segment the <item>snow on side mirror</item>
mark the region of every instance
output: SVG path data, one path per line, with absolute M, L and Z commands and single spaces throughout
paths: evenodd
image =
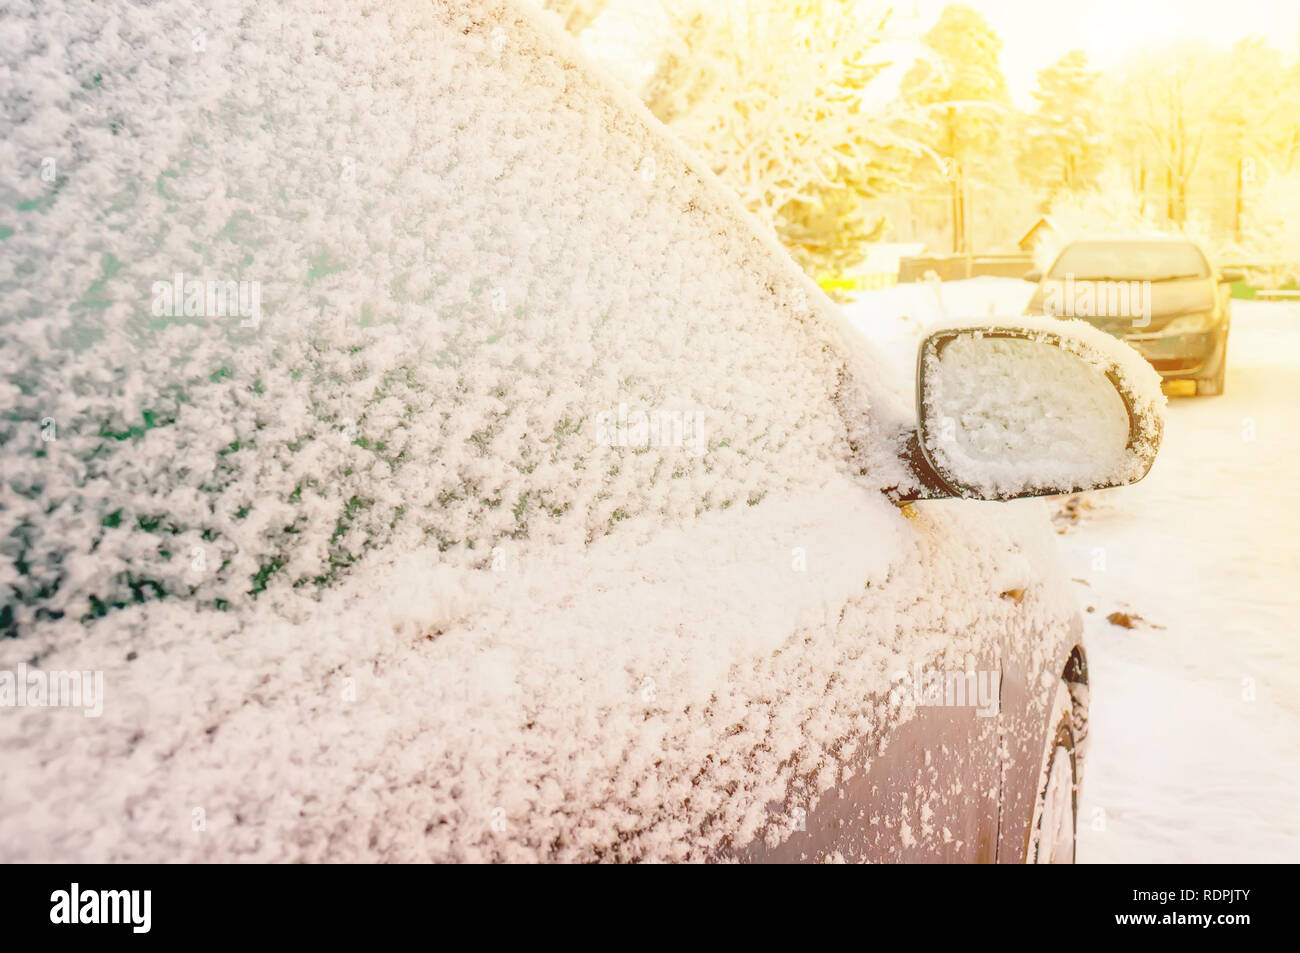
M 1164 399 L 1158 374 L 1128 345 L 1082 322 L 1029 318 L 1004 326 L 973 325 L 935 330 L 923 342 L 918 353 L 916 461 L 930 490 L 914 498 L 950 496 L 990 501 L 1075 492 L 1131 484 L 1145 477 L 1153 462 L 1162 436 Z

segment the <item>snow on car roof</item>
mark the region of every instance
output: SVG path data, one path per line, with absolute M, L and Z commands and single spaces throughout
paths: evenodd
M 0 667 L 103 671 L 106 703 L 98 719 L 33 708 L 0 720 L 0 737 L 12 762 L 0 800 L 4 859 L 490 859 L 701 856 L 774 830 L 767 806 L 810 775 L 809 798 L 844 776 L 839 741 L 900 715 L 862 702 L 952 628 L 955 658 L 987 636 L 972 605 L 1003 578 L 1024 583 L 1015 519 L 996 528 L 960 509 L 910 528 L 878 491 L 902 479 L 891 436 L 910 419 L 885 368 L 771 238 L 635 101 L 592 67 L 553 23 L 512 2 L 356 2 L 324 12 L 308 1 L 91 5 L 35 0 L 12 4 L 1 45 L 5 167 L 29 173 L 3 185 L 0 287 L 4 289 L 2 583 L 13 594 Z M 939 579 L 964 598 L 895 610 Z M 818 571 L 791 579 L 796 550 L 814 559 Z

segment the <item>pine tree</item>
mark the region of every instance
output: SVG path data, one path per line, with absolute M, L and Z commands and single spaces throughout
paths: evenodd
M 1038 88 L 1033 94 L 1039 106 L 1028 119 L 1017 167 L 1028 181 L 1047 189 L 1049 200 L 1061 192 L 1073 192 L 1091 185 L 1102 168 L 1105 148 L 1099 98 L 1099 74 L 1088 69 L 1085 52 L 1075 50 L 1069 53 L 1038 74 Z

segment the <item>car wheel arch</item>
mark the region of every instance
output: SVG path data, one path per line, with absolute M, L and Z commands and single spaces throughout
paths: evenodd
M 1086 652 L 1082 645 L 1075 645 L 1071 650 L 1061 676 L 1069 691 L 1073 710 L 1073 721 L 1077 783 L 1080 788 L 1085 775 L 1084 771 L 1089 741 L 1090 687 Z

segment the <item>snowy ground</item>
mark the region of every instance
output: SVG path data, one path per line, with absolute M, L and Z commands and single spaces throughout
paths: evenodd
M 1300 403 L 1300 307 L 1236 302 L 1225 395 L 1219 398 L 1171 398 L 1164 446 L 1147 480 L 1131 489 L 1094 494 L 1078 525 L 1061 537 L 1082 597 L 1094 610 L 1088 617 L 1093 682 L 1093 746 L 1081 809 L 1080 857 L 1087 861 L 1295 861 L 1300 859 L 1300 820 L 1293 811 L 1300 788 L 1300 652 L 1295 625 L 1300 598 L 1300 504 L 1293 495 L 1300 454 L 1295 410 Z M 1128 630 L 1105 620 L 1114 611 L 1137 612 L 1144 619 Z
M 1091 748 L 1080 812 L 1079 858 L 1086 862 L 1295 861 L 1300 858 L 1300 820 L 1293 809 L 1300 789 L 1300 650 L 1296 628 L 1300 596 L 1300 504 L 1292 494 L 1300 459 L 1296 410 L 1300 403 L 1300 305 L 1235 303 L 1226 394 L 1217 398 L 1171 398 L 1164 446 L 1148 478 L 1136 486 L 1087 495 L 1059 514 L 1060 542 L 1086 614 L 1093 690 Z M 939 318 L 936 294 L 953 314 L 1017 313 L 1030 287 L 1023 282 L 979 279 L 935 286 L 910 286 L 868 297 L 849 310 L 857 323 L 905 360 L 922 324 Z M 1140 617 L 1127 628 L 1107 620 L 1116 612 Z M 881 312 L 911 315 L 913 321 L 880 322 Z

